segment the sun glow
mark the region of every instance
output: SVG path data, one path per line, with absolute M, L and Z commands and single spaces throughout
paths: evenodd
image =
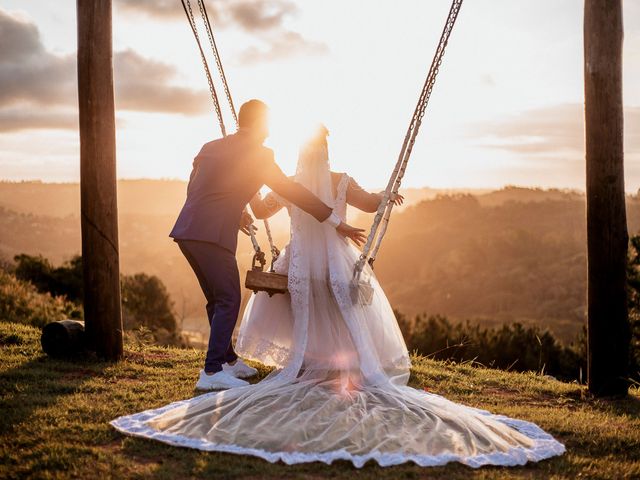
M 295 173 L 299 150 L 303 143 L 310 138 L 315 128 L 321 121 L 313 112 L 305 109 L 297 109 L 295 105 L 291 105 L 286 108 L 281 108 L 273 109 L 270 117 L 271 123 L 271 132 L 266 144 L 274 149 L 277 161 L 281 168 L 289 175 Z

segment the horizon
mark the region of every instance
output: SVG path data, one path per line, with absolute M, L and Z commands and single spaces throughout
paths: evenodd
M 454 191 L 463 191 L 491 193 L 510 189 L 537 190 L 544 192 L 558 191 L 564 193 L 577 193 L 582 195 L 586 194 L 586 190 L 582 188 L 566 187 L 526 185 L 514 184 L 505 184 L 496 186 L 477 186 L 441 187 L 425 185 L 419 186 L 403 186 L 400 190 L 431 190 Z M 50 181 L 36 178 L 16 179 L 17 180 L 0 178 L 0 184 L 27 184 L 31 183 L 45 185 L 80 185 L 80 180 L 60 181 Z M 174 178 L 136 177 L 125 178 L 121 177 L 116 180 L 118 182 L 175 182 L 187 184 L 189 179 Z M 635 191 L 625 191 L 625 194 L 631 196 L 640 195 L 640 188 Z M 384 186 L 379 185 L 372 187 L 366 187 L 371 191 L 384 190 Z

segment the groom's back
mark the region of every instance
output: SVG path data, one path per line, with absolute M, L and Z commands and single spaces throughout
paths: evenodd
M 187 198 L 170 236 L 177 240 L 197 240 L 215 243 L 231 251 L 236 251 L 238 225 L 243 208 L 263 184 L 263 173 L 273 161 L 273 151 L 240 134 L 235 134 L 205 144 L 194 160 L 193 167 L 187 191 Z

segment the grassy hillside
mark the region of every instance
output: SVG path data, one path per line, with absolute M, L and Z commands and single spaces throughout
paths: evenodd
M 583 387 L 529 374 L 517 374 L 415 358 L 410 384 L 445 396 L 459 402 L 535 422 L 566 444 L 568 454 L 539 463 L 511 469 L 490 467 L 475 470 L 459 465 L 425 469 L 410 465 L 382 469 L 371 462 L 359 471 L 344 461 L 332 465 L 312 464 L 297 466 L 274 465 L 258 459 L 227 454 L 198 452 L 120 435 L 107 422 L 117 416 L 155 407 L 194 395 L 193 385 L 203 355 L 198 351 L 128 345 L 125 360 L 117 364 L 83 361 L 51 360 L 40 351 L 38 329 L 14 323 L 0 322 L 0 478 L 14 479 L 23 478 L 147 478 L 170 479 L 197 478 L 267 478 L 410 479 L 421 478 L 444 479 L 511 479 L 640 478 L 640 393 L 637 389 L 625 400 L 594 400 L 587 395 Z

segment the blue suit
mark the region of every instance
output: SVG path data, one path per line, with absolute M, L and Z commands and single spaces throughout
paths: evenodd
M 240 304 L 240 283 L 235 253 L 237 246 L 238 227 L 243 209 L 264 184 L 320 221 L 324 221 L 331 213 L 331 209 L 302 186 L 287 178 L 275 163 L 273 152 L 256 141 L 249 135 L 242 131 L 205 144 L 195 159 L 187 191 L 187 199 L 170 234 L 179 245 L 197 277 L 207 301 L 207 313 L 211 329 L 204 371 L 211 373 L 221 370 L 223 363 L 234 361 L 237 357 L 231 345 L 231 338 L 238 316 Z

